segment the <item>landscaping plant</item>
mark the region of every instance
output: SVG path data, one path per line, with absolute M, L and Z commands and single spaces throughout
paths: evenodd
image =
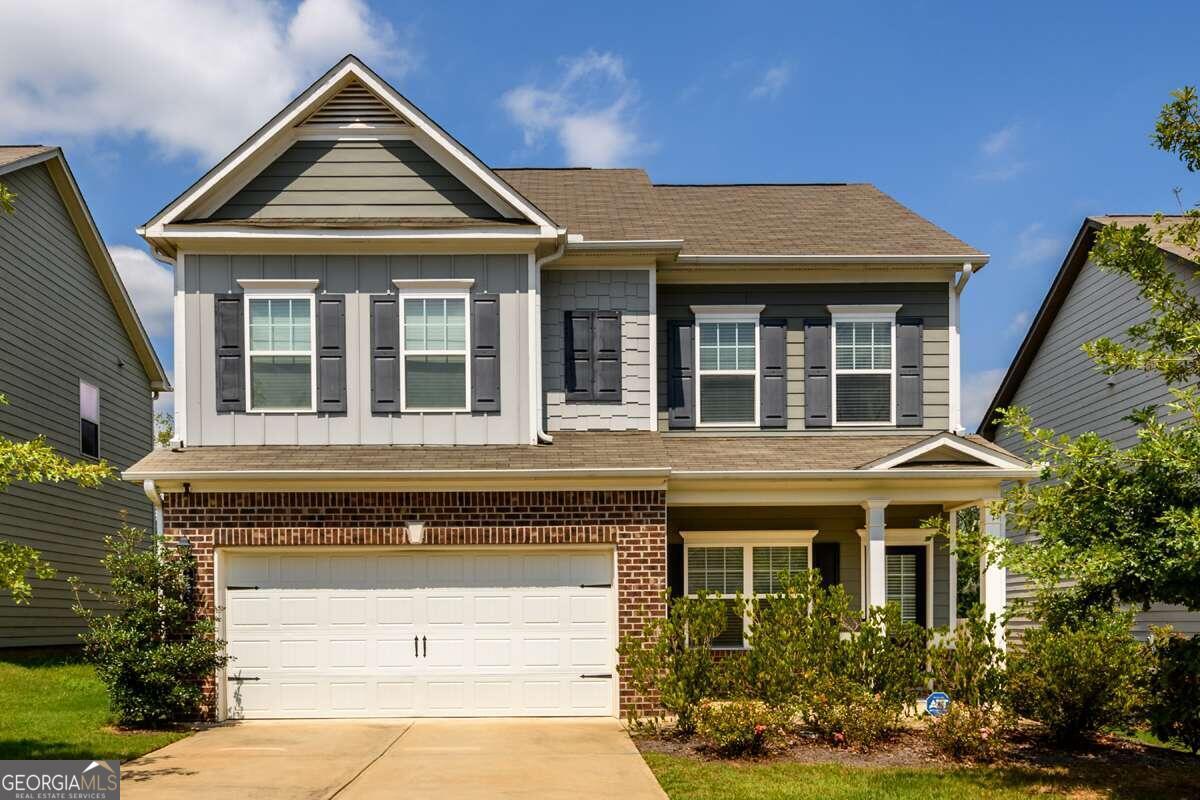
M 767 751 L 785 729 L 789 721 L 789 714 L 780 708 L 773 708 L 764 702 L 755 700 L 709 700 L 700 704 L 696 718 L 696 734 L 714 750 L 722 755 L 733 756 L 748 754 L 758 755 Z
M 668 614 L 649 620 L 639 635 L 622 638 L 618 650 L 621 663 L 628 671 L 631 686 L 641 695 L 657 699 L 665 710 L 675 715 L 676 730 L 683 735 L 695 732 L 697 709 L 702 701 L 712 696 L 719 683 L 718 668 L 712 652 L 712 642 L 723 630 L 725 623 L 725 608 L 720 600 L 702 592 L 693 597 L 666 598 Z M 637 710 L 631 707 L 628 713 L 631 724 L 640 723 Z
M 202 682 L 229 661 L 223 653 L 224 643 L 215 637 L 213 620 L 197 618 L 193 604 L 195 562 L 190 553 L 140 529 L 125 525 L 116 535 L 105 538 L 108 551 L 102 561 L 111 578 L 110 588 L 88 590 L 105 606 L 116 610 L 106 613 L 88 608 L 78 601 L 79 588 L 76 580 L 76 612 L 87 622 L 87 631 L 81 635 L 85 658 L 95 666 L 98 675 L 107 688 L 110 704 L 119 724 L 131 727 L 156 727 L 175 721 L 196 718 L 202 706 Z
M 1106 728 L 1132 724 L 1143 705 L 1147 655 L 1146 646 L 1131 637 L 1132 612 L 1098 611 L 1069 625 L 1044 623 L 1025 632 L 1021 649 L 1009 657 L 1008 690 L 1013 709 L 1019 714 L 1042 724 L 1056 741 L 1076 742 Z
M 847 655 L 844 674 L 854 684 L 871 694 L 879 696 L 884 703 L 897 709 L 901 713 L 924 689 L 927 679 L 926 668 L 929 640 L 928 630 L 914 622 L 902 620 L 899 607 L 893 603 L 882 607 L 871 607 L 862 620 L 851 628 L 845 643 Z
M 1190 749 L 1193 754 L 1200 752 L 1200 635 L 1185 637 L 1175 633 L 1169 628 L 1154 628 L 1150 643 L 1152 657 L 1149 681 L 1148 718 L 1153 735 L 1163 741 L 1175 741 Z
M 1003 697 L 1005 686 L 1004 651 L 995 644 L 995 632 L 998 621 L 995 615 L 987 615 L 982 605 L 977 603 L 969 609 L 965 618 L 960 620 L 955 630 L 946 636 L 934 641 L 928 653 L 929 668 L 934 690 L 947 693 L 955 706 L 988 707 L 997 704 Z
M 1009 712 L 998 705 L 974 705 L 952 701 L 945 714 L 930 720 L 928 728 L 930 738 L 941 751 L 952 758 L 991 761 L 1002 753 L 1006 738 L 1015 729 L 1015 720 Z

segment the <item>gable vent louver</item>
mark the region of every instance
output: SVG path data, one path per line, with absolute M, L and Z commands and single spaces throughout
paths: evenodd
M 400 117 L 362 84 L 354 82 L 343 88 L 301 123 L 302 127 L 318 126 L 327 127 L 360 128 L 369 128 L 406 125 L 405 120 Z

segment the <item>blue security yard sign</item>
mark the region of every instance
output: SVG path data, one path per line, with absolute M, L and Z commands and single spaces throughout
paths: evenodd
M 939 691 L 931 693 L 927 698 L 925 702 L 927 713 L 934 717 L 939 717 L 947 713 L 950 703 L 950 698 L 948 694 Z

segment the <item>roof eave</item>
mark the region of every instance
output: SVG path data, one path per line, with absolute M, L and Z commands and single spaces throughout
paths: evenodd
M 960 265 L 970 263 L 978 271 L 990 260 L 990 255 L 978 253 L 962 254 L 940 254 L 930 255 L 908 254 L 793 254 L 681 254 L 677 260 L 679 264 L 710 265 L 726 265 L 732 263 L 763 264 L 948 264 Z

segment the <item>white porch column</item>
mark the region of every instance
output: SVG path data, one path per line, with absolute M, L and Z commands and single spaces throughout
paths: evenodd
M 1006 605 L 1006 570 L 1001 565 L 980 562 L 980 594 L 986 615 L 995 614 L 998 619 L 1002 618 Z M 1005 538 L 1005 517 L 1003 513 L 996 515 L 991 512 L 987 502 L 980 504 L 980 520 L 981 530 L 986 537 L 985 541 Z M 1002 623 L 996 630 L 996 642 L 998 647 L 1005 648 L 1005 633 Z
M 958 567 L 957 556 L 955 550 L 957 541 L 958 519 L 958 510 L 951 510 L 949 514 L 948 536 L 949 546 L 948 569 L 948 595 L 949 599 L 948 620 L 948 627 L 951 632 L 957 629 L 958 587 L 957 573 Z
M 866 513 L 866 528 L 865 553 L 866 563 L 864 567 L 866 578 L 865 584 L 864 611 L 871 606 L 882 606 L 886 604 L 886 564 L 885 541 L 885 510 L 888 504 L 888 499 L 873 498 L 862 503 Z

